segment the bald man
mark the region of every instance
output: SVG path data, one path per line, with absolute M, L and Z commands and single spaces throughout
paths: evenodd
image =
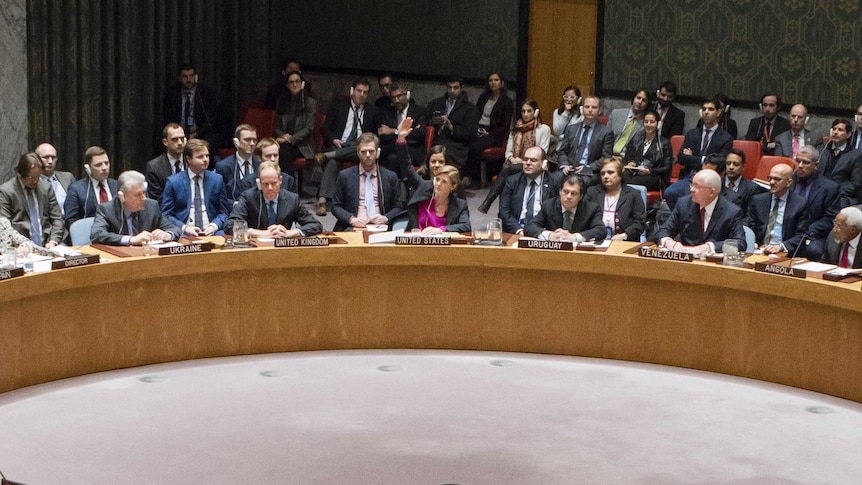
M 809 221 L 805 198 L 795 194 L 790 189 L 793 182 L 792 178 L 794 170 L 791 166 L 784 164 L 778 164 L 771 169 L 768 179 L 770 184 L 770 192 L 754 195 L 749 202 L 746 225 L 751 228 L 755 235 L 756 246 L 762 249 L 763 254 L 774 254 L 780 252 L 795 253 L 808 228 Z
M 58 160 L 56 148 L 49 143 L 41 143 L 34 151 L 42 160 L 44 165 L 44 169 L 42 173 L 42 178 L 51 184 L 62 213 L 63 213 L 66 196 L 69 185 L 76 180 L 73 174 L 70 172 L 56 170 L 56 165 Z
M 805 128 L 808 116 L 807 108 L 801 104 L 795 104 L 790 111 L 790 130 L 783 132 L 775 137 L 776 146 L 775 151 L 775 156 L 783 156 L 791 158 L 795 158 L 800 148 L 807 145 L 817 145 L 819 141 L 810 131 Z

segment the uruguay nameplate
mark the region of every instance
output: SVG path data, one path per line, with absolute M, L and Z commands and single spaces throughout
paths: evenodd
M 792 268 L 791 266 L 778 264 L 771 262 L 759 262 L 755 264 L 755 271 L 779 275 L 782 276 L 788 276 L 798 278 L 806 278 L 807 274 L 806 270 Z
M 13 269 L 4 269 L 0 270 L 0 281 L 17 277 L 19 277 L 25 274 L 24 268 L 15 268 Z
M 648 247 L 644 246 L 639 249 L 638 254 L 639 256 L 648 258 L 687 262 L 691 262 L 694 258 L 693 254 L 674 251 L 669 251 L 653 247 Z
M 308 237 L 301 237 L 297 238 L 276 238 L 274 241 L 274 247 L 279 248 L 306 247 L 329 246 L 330 242 L 328 238 Z
M 51 270 L 63 269 L 99 263 L 101 257 L 97 254 L 95 255 L 85 255 L 68 257 L 61 260 L 52 261 L 51 266 Z
M 518 248 L 533 249 L 554 250 L 565 251 L 572 251 L 574 246 L 572 241 L 555 241 L 531 239 L 518 239 Z
M 167 255 L 185 254 L 194 253 L 210 252 L 214 246 L 212 243 L 204 242 L 196 242 L 194 243 L 176 246 L 159 247 L 158 253 L 160 256 Z
M 449 246 L 451 243 L 451 237 L 417 236 L 397 236 L 395 240 L 396 245 L 427 246 Z

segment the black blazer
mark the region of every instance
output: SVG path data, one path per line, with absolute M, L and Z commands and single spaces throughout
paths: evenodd
M 351 99 L 348 97 L 344 98 L 339 98 L 332 101 L 327 111 L 326 118 L 323 128 L 323 132 L 325 144 L 328 147 L 332 146 L 333 140 L 341 138 L 346 126 L 349 113 L 351 109 Z M 362 117 L 361 128 L 362 133 L 371 132 L 376 134 L 379 120 L 377 109 L 373 103 L 367 102 L 363 105 L 364 113 Z
M 683 134 L 685 125 L 685 113 L 675 105 L 671 104 L 668 109 L 667 113 L 662 121 L 662 126 L 660 136 L 669 140 L 671 136 Z
M 782 241 L 789 254 L 794 254 L 808 228 L 809 221 L 806 206 L 806 202 L 803 198 L 794 196 L 792 189 L 788 194 L 788 198 L 785 206 L 782 224 Z M 754 232 L 756 244 L 762 245 L 766 236 L 766 231 L 772 204 L 772 193 L 761 193 L 752 197 L 747 212 L 746 224 Z
M 118 198 L 98 206 L 91 232 L 91 239 L 92 243 L 112 245 L 121 245 L 123 236 L 129 235 L 129 228 L 124 214 L 123 205 Z M 138 227 L 135 228 L 136 234 L 145 231 L 152 231 L 158 228 L 170 233 L 175 241 L 181 236 L 181 229 L 173 223 L 162 213 L 157 202 L 148 198 L 144 203 L 144 207 L 139 213 Z
M 146 166 L 147 194 L 150 199 L 153 199 L 160 203 L 166 182 L 168 177 L 174 174 L 174 170 L 166 153 L 162 153 L 161 155 L 149 161 Z M 180 160 L 180 166 L 181 170 L 185 169 L 185 164 L 183 160 Z
M 822 262 L 830 264 L 839 265 L 841 256 L 843 251 L 843 243 L 838 243 L 834 238 L 833 233 L 830 232 L 826 241 L 826 247 L 822 258 Z M 862 249 L 858 245 L 852 266 L 852 269 L 857 269 L 862 268 Z
M 406 138 L 408 146 L 411 148 L 411 157 L 415 158 L 416 152 L 412 149 L 415 147 L 420 147 L 423 155 L 425 151 L 425 126 L 426 122 L 424 118 L 423 108 L 419 107 L 411 100 L 407 109 L 407 116 L 413 119 L 412 130 Z M 398 125 L 398 112 L 395 107 L 390 105 L 389 107 L 380 111 L 378 127 L 383 125 L 397 129 Z M 396 134 L 387 134 L 385 135 L 379 135 L 381 147 L 388 146 L 394 146 L 397 138 Z
M 677 158 L 678 162 L 684 166 L 680 173 L 680 178 L 685 178 L 687 175 L 699 171 L 702 165 L 702 156 L 717 153 L 726 156 L 731 150 L 733 143 L 733 139 L 730 134 L 720 128 L 716 129 L 712 136 L 705 152 L 701 153 L 703 133 L 703 129 L 694 128 L 686 133 L 683 144 L 680 148 Z M 682 152 L 687 148 L 691 149 L 692 155 L 687 155 Z
M 840 203 L 840 190 L 838 185 L 815 171 L 809 179 L 810 188 L 807 200 L 807 210 L 810 223 L 808 228 L 809 236 L 813 239 L 824 240 L 832 229 L 834 218 L 842 207 Z M 794 191 L 801 185 L 795 174 L 790 190 Z
M 765 124 L 765 118 L 761 116 L 751 120 L 744 140 L 759 141 L 763 144 L 763 155 L 773 155 L 775 151 L 767 148 L 763 132 Z M 788 119 L 777 115 L 773 123 L 771 138 L 772 142 L 776 142 L 777 136 L 791 129 Z
M 322 225 L 305 207 L 296 193 L 281 188 L 277 196 L 276 224 L 280 224 L 289 230 L 294 222 L 305 236 L 313 236 L 323 231 Z M 249 228 L 263 230 L 269 227 L 268 220 L 268 211 L 265 205 L 261 207 L 265 200 L 261 191 L 255 187 L 243 191 L 230 213 L 227 229 L 231 234 L 234 221 L 246 221 Z
M 465 100 L 465 96 L 461 96 L 456 102 L 448 118 L 454 127 L 450 130 L 441 126 L 436 128 L 433 144 L 441 144 L 447 146 L 447 153 L 457 164 L 462 165 L 466 163 L 468 156 L 468 145 L 476 138 L 480 114 L 475 106 Z M 430 123 L 436 110 L 445 113 L 446 109 L 445 105 L 446 95 L 431 101 L 426 108 L 425 119 Z
M 240 168 L 236 165 L 237 159 L 237 155 L 235 154 L 218 161 L 215 166 L 214 171 L 222 177 L 225 187 L 228 199 L 232 203 L 238 199 L 244 190 L 241 186 L 241 182 L 244 177 Z M 251 174 L 259 172 L 260 159 L 253 155 L 251 162 Z
M 528 177 L 523 172 L 506 177 L 504 188 L 500 197 L 498 217 L 502 220 L 503 232 L 514 234 L 522 228 L 519 223 L 519 217 L 524 201 L 524 193 L 529 183 Z M 541 193 L 542 203 L 559 196 L 563 180 L 562 172 L 552 172 L 544 171 L 543 176 Z
M 333 231 L 342 231 L 351 228 L 349 220 L 358 213 L 359 197 L 359 164 L 340 171 L 337 178 L 333 202 L 332 214 L 337 218 Z M 398 179 L 395 173 L 383 167 L 378 167 L 378 188 L 383 214 L 391 221 L 404 211 L 403 197 L 398 187 Z
M 605 240 L 606 230 L 602 220 L 601 207 L 582 197 L 576 209 L 571 232 L 580 234 L 588 241 L 594 239 L 598 241 Z M 526 225 L 524 233 L 531 237 L 539 237 L 544 230 L 554 231 L 563 227 L 563 212 L 560 197 L 558 196 L 553 199 L 543 202 L 540 212 Z
M 740 251 L 744 251 L 747 247 L 743 227 L 743 220 L 744 216 L 740 208 L 719 196 L 714 210 L 706 231 L 701 231 L 700 207 L 692 201 L 691 196 L 685 196 L 679 200 L 667 222 L 660 228 L 655 237 L 658 242 L 665 237 L 669 237 L 688 246 L 694 246 L 713 241 L 717 252 L 721 252 L 725 240 L 735 238 L 738 242 Z
M 847 148 L 836 157 L 833 152 L 833 145 L 830 141 L 821 151 L 819 167 L 820 173 L 840 186 L 841 207 L 859 204 L 862 188 L 862 151 L 849 149 L 849 141 Z
M 626 185 L 623 185 L 618 200 L 614 227 L 612 229 L 612 235 L 625 233 L 628 241 L 639 241 L 645 227 L 646 213 L 643 199 L 639 191 Z M 602 184 L 588 188 L 586 195 L 587 200 L 599 206 L 603 211 L 604 198 L 606 193 Z
M 635 161 L 639 166 L 645 162 L 650 170 L 650 174 L 660 178 L 665 187 L 669 186 L 673 155 L 672 148 L 668 138 L 663 137 L 659 137 L 660 144 L 654 141 L 644 154 L 643 148 L 644 140 L 646 135 L 642 130 L 633 135 L 626 145 L 625 151 L 626 155 L 625 162 Z
M 208 140 L 213 146 L 218 130 L 217 122 L 220 108 L 212 92 L 202 85 L 198 84 L 196 88 L 193 104 L 194 108 L 193 112 L 197 137 Z M 173 121 L 186 129 L 182 117 L 182 89 L 180 83 L 175 83 L 166 89 L 163 101 L 163 122 L 158 129 Z M 185 135 L 190 135 L 187 129 Z
M 490 124 L 488 128 L 488 134 L 494 142 L 493 146 L 505 146 L 511 126 L 514 109 L 514 105 L 512 100 L 505 93 L 501 93 L 490 114 Z M 489 93 L 483 92 L 477 101 L 476 105 L 480 120 L 484 109 L 485 105 L 490 97 Z
M 467 201 L 458 197 L 452 191 L 448 198 L 448 207 L 446 217 L 446 226 L 445 230 L 449 232 L 472 232 Z M 418 212 L 421 204 L 429 204 L 433 194 L 433 181 L 423 180 L 420 185 L 416 187 L 410 200 L 407 206 L 407 210 L 409 217 L 409 222 L 408 229 L 418 228 Z
M 767 192 L 767 189 L 741 176 L 736 182 L 738 186 L 735 191 L 728 189 L 726 185 L 726 177 L 722 177 L 722 189 L 720 195 L 739 207 L 746 215 L 748 209 L 749 203 L 752 197 L 757 194 Z
M 87 176 L 82 179 L 76 181 L 69 186 L 67 190 L 67 196 L 64 205 L 64 221 L 67 231 L 75 221 L 80 219 L 95 216 L 99 200 L 93 190 L 90 177 Z M 105 181 L 112 198 L 116 198 L 118 190 L 118 182 L 114 179 L 109 178 Z

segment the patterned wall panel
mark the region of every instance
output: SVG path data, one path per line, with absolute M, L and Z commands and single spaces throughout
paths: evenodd
M 862 9 L 858 0 L 668 0 L 664 2 L 648 3 L 632 0 L 607 0 L 605 7 L 601 90 L 632 90 L 641 85 L 652 87 L 667 79 L 675 80 L 684 95 L 705 97 L 721 91 L 738 100 L 758 101 L 763 91 L 778 91 L 786 102 L 800 101 L 810 106 L 843 109 L 853 108 L 862 101 Z

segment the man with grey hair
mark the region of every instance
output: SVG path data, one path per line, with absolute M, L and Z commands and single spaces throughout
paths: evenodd
M 812 261 L 818 261 L 822 258 L 826 238 L 832 229 L 833 221 L 840 208 L 840 188 L 836 183 L 819 173 L 819 152 L 813 145 L 806 145 L 800 148 L 794 161 L 795 169 L 791 191 L 797 196 L 803 197 L 807 201 L 806 208 L 808 214 L 809 224 L 805 239 L 801 242 L 805 247 L 805 252 L 797 252 Z
M 862 268 L 862 256 L 859 252 L 860 234 L 862 234 L 862 210 L 857 206 L 844 207 L 835 217 L 833 229 L 826 241 L 826 250 L 823 258 L 823 262 L 835 264 L 843 268 Z
M 117 197 L 113 200 L 99 205 L 96 212 L 95 219 L 91 232 L 91 243 L 114 245 L 140 245 L 145 242 L 156 241 L 170 241 L 179 239 L 181 230 L 163 214 L 156 201 L 147 198 L 145 187 L 146 177 L 142 174 L 134 170 L 123 172 L 118 179 L 119 187 Z
M 747 249 L 743 227 L 743 215 L 740 208 L 720 196 L 721 186 L 721 178 L 718 173 L 710 169 L 704 169 L 697 172 L 693 177 L 690 188 L 691 195 L 683 197 L 679 200 L 668 220 L 657 233 L 656 237 L 662 247 L 667 249 L 698 254 L 721 252 L 725 240 L 736 240 L 740 251 Z

